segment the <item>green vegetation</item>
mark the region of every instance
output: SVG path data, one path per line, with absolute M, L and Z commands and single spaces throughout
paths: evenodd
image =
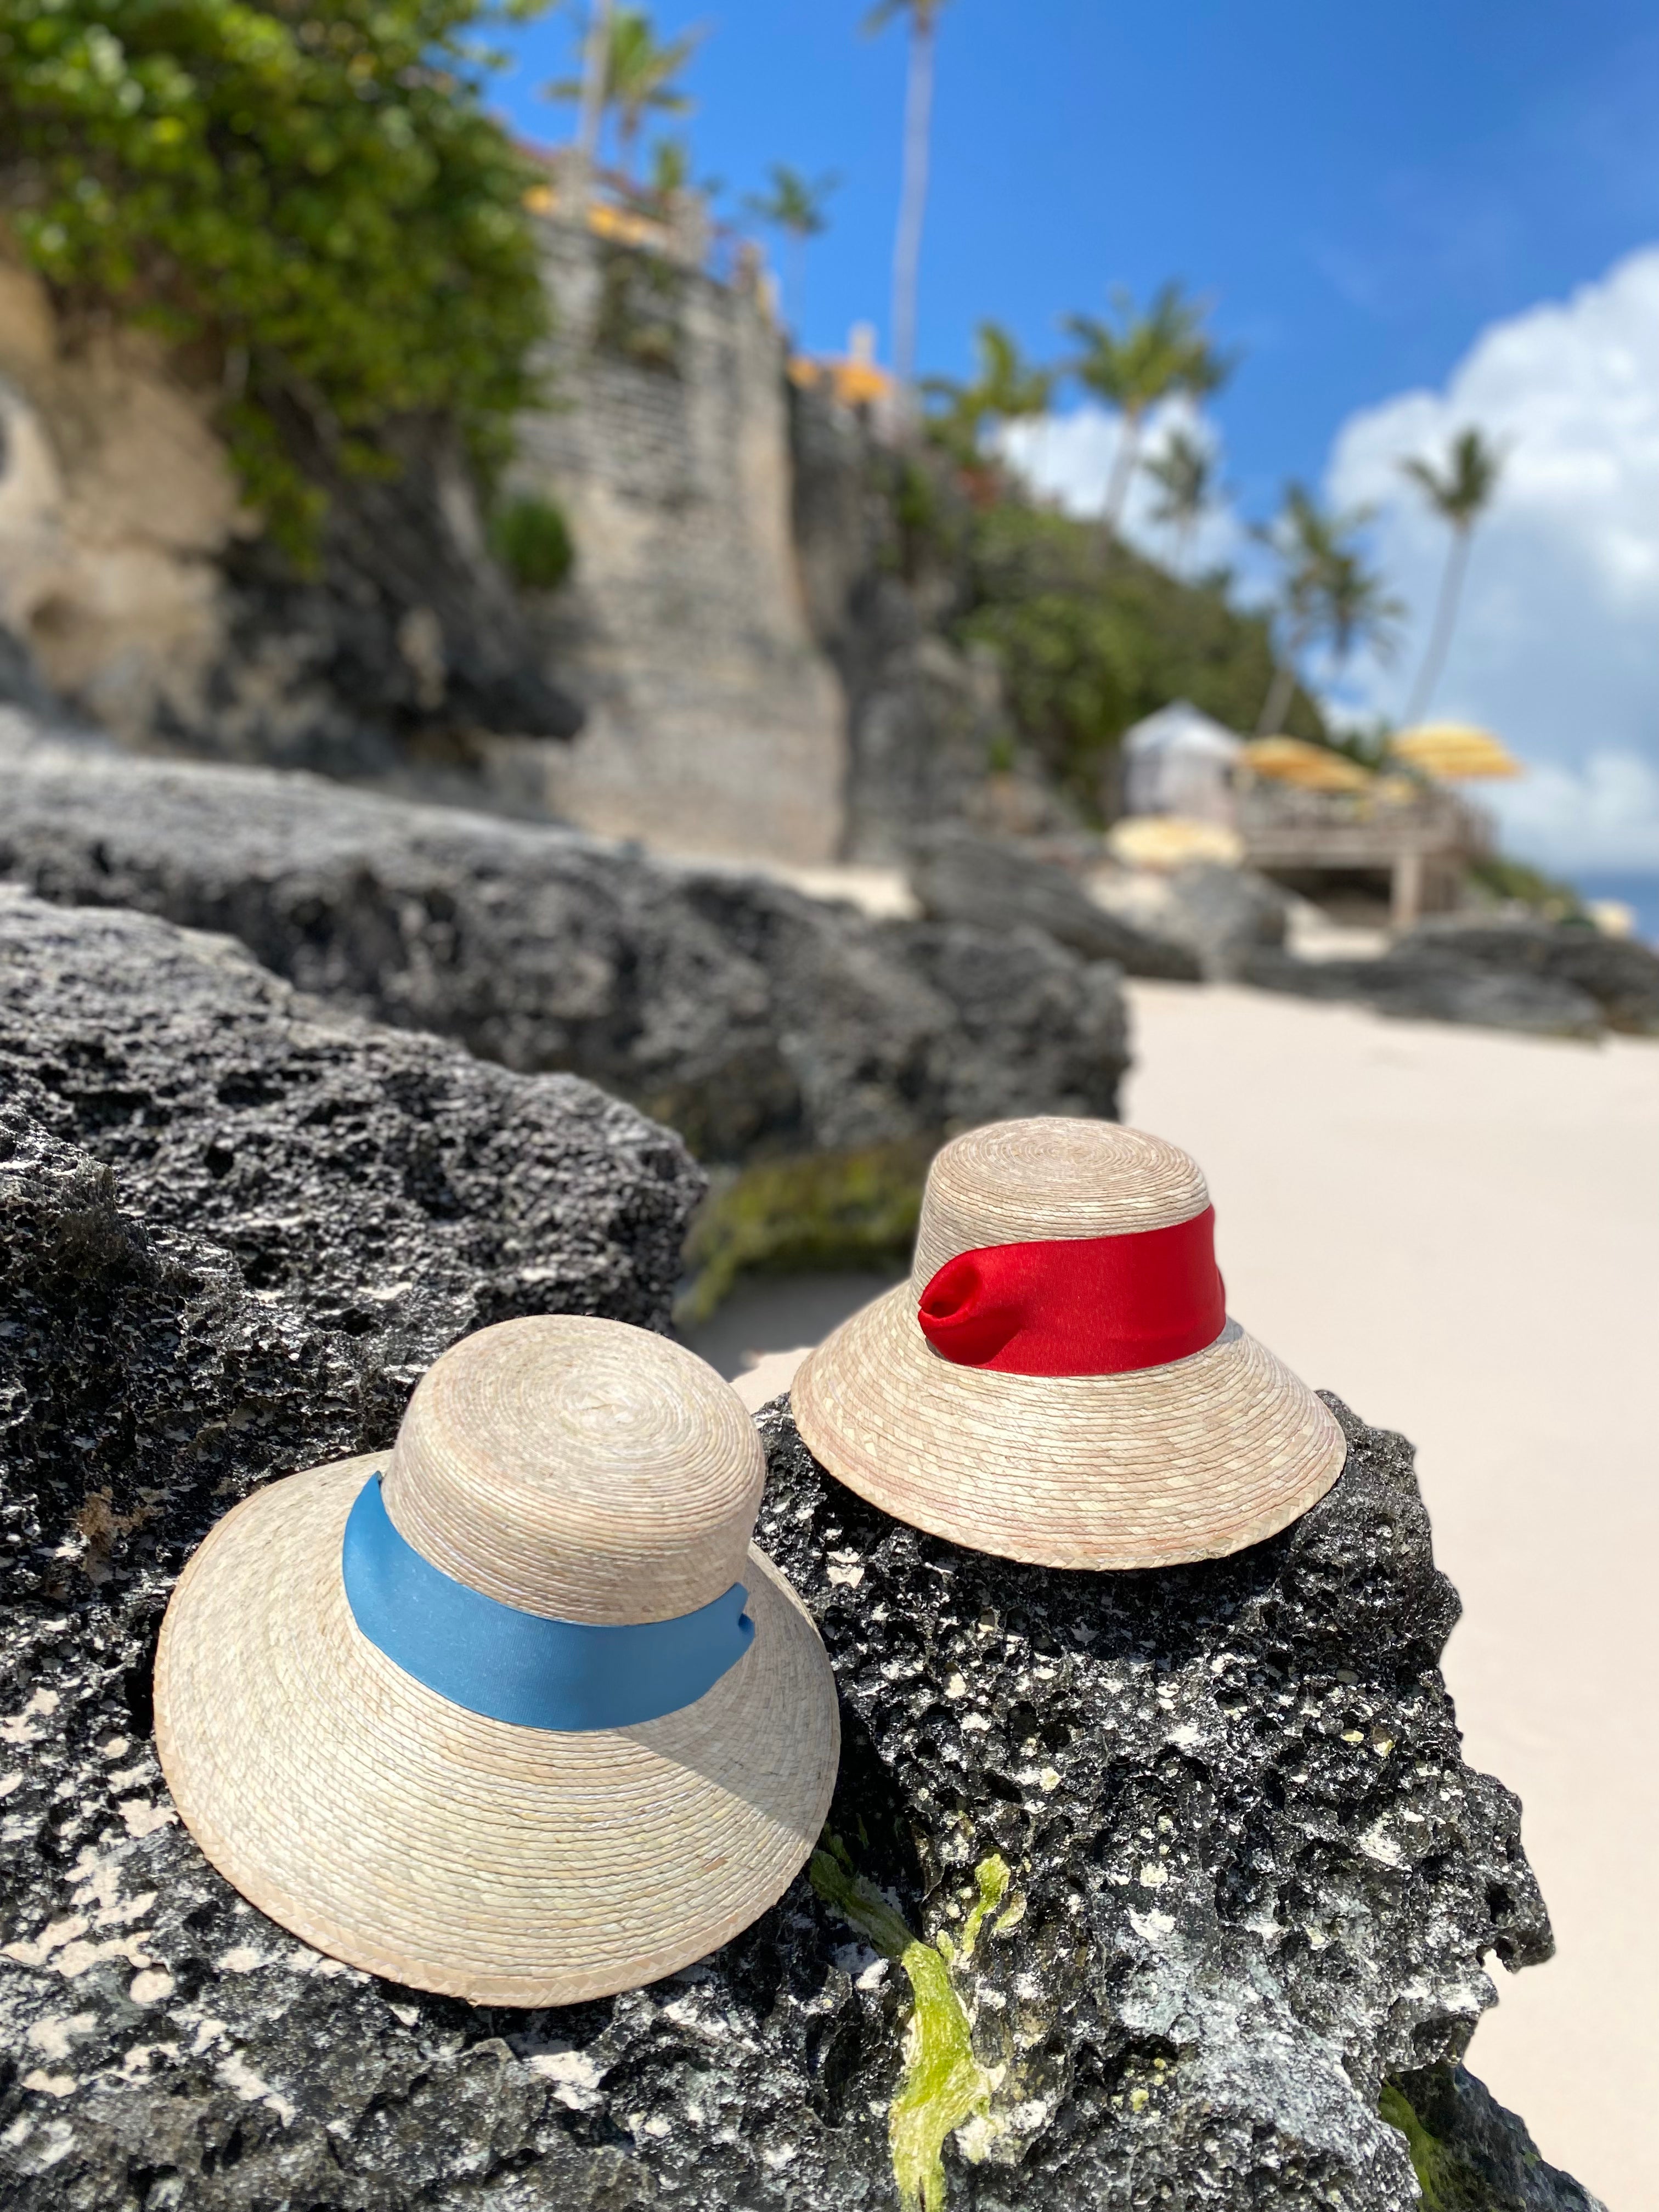
M 951 1960 L 966 1965 L 985 1916 L 1003 1896 L 1009 1879 L 1007 1865 L 994 1854 L 975 1869 L 978 1897 L 960 1953 L 942 1936 L 937 1948 L 915 1936 L 875 1887 L 857 1874 L 843 1844 L 827 1829 L 808 1869 L 814 1892 L 873 1944 L 881 1955 L 900 1963 L 910 1984 L 913 2010 L 902 2075 L 889 2114 L 890 2153 L 902 2212 L 943 2212 L 947 2193 L 941 2153 L 948 2136 L 972 2122 L 988 2123 L 994 2080 L 975 2056 L 967 2013 L 951 1978 Z
M 1385 2081 L 1379 2102 L 1379 2118 L 1405 2137 L 1425 2212 L 1513 2212 L 1522 2201 L 1512 2168 L 1499 2174 L 1479 2142 L 1468 2137 L 1458 2125 L 1458 2096 L 1454 2064 L 1445 2063 L 1411 2077 L 1411 2097 L 1398 2081 Z M 1542 2167 L 1542 2160 L 1528 2139 L 1520 2149 L 1521 2169 Z
M 1285 732 L 1285 714 L 1295 686 L 1299 657 L 1315 641 L 1324 640 L 1340 667 L 1365 642 L 1384 658 L 1393 647 L 1395 626 L 1405 611 L 1366 563 L 1357 540 L 1372 517 L 1368 507 L 1340 512 L 1325 507 L 1303 486 L 1293 482 L 1286 487 L 1283 507 L 1275 521 L 1255 533 L 1277 556 L 1281 569 L 1281 609 L 1287 643 L 1254 726 L 1259 735 Z
M 1015 421 L 1042 415 L 1051 402 L 1057 374 L 1025 363 L 1013 337 L 997 323 L 983 321 L 976 331 L 978 375 L 966 384 L 945 377 L 927 378 L 921 387 L 933 404 L 926 423 L 931 439 L 965 468 L 981 466 L 987 429 L 1000 429 Z
M 1445 2195 L 1441 2186 L 1443 2177 L 1439 2147 L 1423 2125 L 1402 2092 L 1392 2082 L 1384 2083 L 1378 2112 L 1384 2122 L 1406 2136 L 1413 2170 L 1426 2212 L 1449 2212 L 1462 2200 Z
M 744 204 L 747 211 L 765 225 L 779 229 L 785 238 L 788 265 L 786 289 L 787 319 L 798 331 L 803 327 L 805 248 L 811 239 L 822 234 L 828 226 L 827 203 L 841 180 L 835 173 L 827 173 L 813 181 L 786 164 L 775 163 L 771 167 L 769 186 L 765 194 L 747 196 Z
M 298 416 L 334 466 L 368 471 L 391 467 L 376 432 L 392 417 L 432 410 L 456 417 L 483 459 L 500 454 L 506 422 L 534 392 L 527 360 L 546 317 L 522 196 L 532 173 L 481 104 L 482 56 L 471 34 L 488 20 L 478 0 L 337 0 L 315 12 L 262 0 L 13 0 L 0 17 L 0 208 L 19 246 L 68 312 L 107 310 L 157 328 L 222 392 L 222 421 L 248 497 L 296 557 L 313 549 L 325 495 L 299 471 L 283 425 Z
M 1163 400 L 1176 397 L 1200 402 L 1224 386 L 1236 364 L 1234 356 L 1218 352 L 1204 331 L 1205 309 L 1185 298 L 1178 283 L 1163 285 L 1146 314 L 1138 313 L 1130 294 L 1121 289 L 1115 296 L 1113 323 L 1079 314 L 1068 316 L 1066 325 L 1082 349 L 1070 368 L 1086 389 L 1121 414 L 1121 434 L 1102 516 L 1102 529 L 1109 543 L 1116 538 L 1133 473 L 1139 462 L 1141 435 L 1148 411 Z
M 582 100 L 590 89 L 586 71 L 590 66 L 599 73 L 592 90 L 598 117 L 596 137 L 606 118 L 614 118 L 618 158 L 624 173 L 631 178 L 635 173 L 640 136 L 648 115 L 687 114 L 694 104 L 676 82 L 706 34 L 699 28 L 666 43 L 658 41 L 648 12 L 638 8 L 617 8 L 596 20 L 594 41 L 586 59 L 583 76 L 560 80 L 545 88 L 545 96 L 556 101 Z
M 1151 520 L 1174 532 L 1176 573 L 1185 574 L 1192 535 L 1216 499 L 1215 457 L 1210 447 L 1189 431 L 1179 426 L 1171 429 L 1159 450 L 1143 462 L 1145 471 L 1158 487 Z
M 920 1216 L 921 1189 L 934 1146 L 919 1139 L 760 1163 L 716 1183 L 695 1219 L 685 1246 L 685 1261 L 694 1278 L 676 1313 L 683 1325 L 695 1326 L 713 1313 L 742 1273 L 882 1267 L 907 1261 Z
M 1401 464 L 1402 472 L 1419 488 L 1432 512 L 1448 525 L 1452 534 L 1431 634 L 1406 712 L 1406 726 L 1413 725 L 1425 709 L 1449 650 L 1474 526 L 1493 497 L 1503 467 L 1502 452 L 1487 441 L 1477 426 L 1464 428 L 1452 440 L 1443 470 L 1420 458 L 1409 458 Z
M 1108 556 L 1093 526 L 1008 497 L 974 514 L 970 520 L 966 604 L 954 627 L 958 642 L 988 647 L 1000 663 L 1011 712 L 1021 738 L 1089 819 L 1110 811 L 1107 783 L 1118 738 L 1135 720 L 1181 696 L 1234 728 L 1249 726 L 1273 675 L 1272 651 L 1266 619 L 1240 613 L 1228 604 L 1225 577 L 1191 586 L 1121 548 Z M 1298 694 L 1284 715 L 1291 732 L 1322 742 L 1325 727 L 1313 701 Z
M 521 590 L 553 591 L 568 578 L 574 564 L 574 547 L 563 511 L 548 499 L 533 495 L 517 495 L 501 502 L 490 517 L 489 539 L 491 552 Z
M 1534 909 L 1542 916 L 1552 921 L 1588 921 L 1580 895 L 1570 883 L 1552 877 L 1527 864 L 1495 854 L 1470 862 L 1468 873 L 1472 884 L 1495 901 L 1515 902 Z

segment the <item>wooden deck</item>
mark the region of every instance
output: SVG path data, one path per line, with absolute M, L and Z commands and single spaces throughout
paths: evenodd
M 1422 914 L 1454 906 L 1467 864 L 1492 849 L 1494 830 L 1485 813 L 1445 790 L 1417 791 L 1407 798 L 1370 792 L 1329 794 L 1255 781 L 1237 793 L 1237 825 L 1245 842 L 1247 864 L 1270 876 L 1386 874 L 1390 884 L 1390 919 L 1395 927 L 1407 927 Z

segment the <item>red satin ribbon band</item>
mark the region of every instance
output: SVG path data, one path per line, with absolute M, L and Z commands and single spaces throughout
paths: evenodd
M 937 1271 L 922 1292 L 917 1316 L 932 1348 L 955 1364 L 1035 1376 L 1121 1373 L 1156 1366 L 1189 1356 L 1216 1340 L 1225 1323 L 1224 1291 L 1213 1256 L 1213 1208 L 1165 1228 L 1091 1238 L 1042 1240 L 982 1248 L 957 1255 Z

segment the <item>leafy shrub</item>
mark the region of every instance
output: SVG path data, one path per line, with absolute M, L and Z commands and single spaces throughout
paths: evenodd
M 246 493 L 291 553 L 313 546 L 323 495 L 300 474 L 277 424 L 298 410 L 342 469 L 391 469 L 375 428 L 396 416 L 443 410 L 459 419 L 481 457 L 501 451 L 507 418 L 534 392 L 526 362 L 546 317 L 524 194 L 533 173 L 480 103 L 483 56 L 469 41 L 488 0 L 334 0 L 307 8 L 283 0 L 9 0 L 0 14 L 0 205 L 22 251 L 68 307 L 104 308 L 149 324 L 189 352 L 225 394 L 222 422 Z
M 1494 901 L 1522 904 L 1552 921 L 1586 919 L 1582 897 L 1572 885 L 1526 864 L 1499 854 L 1490 854 L 1471 862 L 1467 872 L 1475 888 Z
M 681 270 L 660 255 L 613 243 L 602 249 L 600 298 L 594 333 L 595 347 L 640 368 L 678 379 L 681 374 L 681 319 L 684 311 L 684 279 Z
M 564 514 L 554 502 L 533 495 L 520 495 L 505 501 L 492 514 L 489 535 L 491 551 L 521 589 L 551 592 L 566 580 L 574 562 L 574 546 Z
M 953 627 L 959 643 L 980 643 L 995 653 L 1018 734 L 1088 816 L 1101 810 L 1104 775 L 1123 730 L 1170 701 L 1182 697 L 1235 729 L 1251 730 L 1273 678 L 1267 623 L 1228 604 L 1225 577 L 1189 586 L 1122 547 L 1104 550 L 1097 527 L 1008 496 L 975 514 L 969 525 L 963 604 Z M 1285 720 L 1291 732 L 1317 740 L 1325 734 L 1318 708 L 1299 691 Z

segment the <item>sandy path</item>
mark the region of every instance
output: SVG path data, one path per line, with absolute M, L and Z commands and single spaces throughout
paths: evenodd
M 1650 1897 L 1658 1826 L 1659 1424 L 1651 1407 L 1659 1332 L 1659 1045 L 1620 1040 L 1600 1048 L 1413 1024 L 1234 990 L 1133 983 L 1136 1058 L 1126 1116 L 1185 1144 L 1205 1164 L 1218 1210 L 1218 1245 L 1233 1310 L 1314 1383 L 1335 1389 L 1364 1416 L 1413 1437 L 1441 1560 L 1466 1601 L 1446 1662 L 1472 1760 L 1499 1774 L 1524 1799 L 1526 1844 L 1552 1909 L 1558 1959 L 1500 1984 L 1502 2002 L 1478 2030 L 1470 2060 L 1496 2094 L 1525 2115 L 1542 2150 L 1624 2212 L 1659 2204 L 1659 1919 Z M 737 1343 L 770 1350 L 812 1340 L 873 1285 L 845 1279 L 745 1285 L 706 1349 L 733 1373 Z M 739 1385 L 754 1403 L 787 1385 L 793 1358 L 775 1358 Z

